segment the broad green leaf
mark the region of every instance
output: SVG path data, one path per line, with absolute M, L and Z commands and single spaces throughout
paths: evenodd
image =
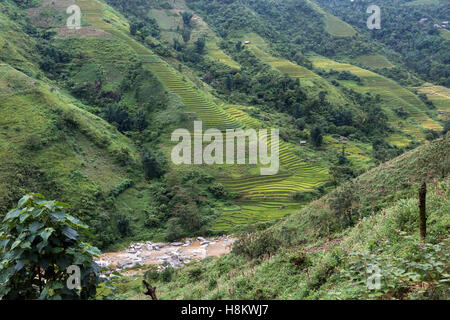
M 18 203 L 18 207 L 20 208 L 29 201 L 32 197 L 32 195 L 26 195 L 20 199 Z
M 77 231 L 69 227 L 65 227 L 62 231 L 63 234 L 68 238 L 72 240 L 76 240 L 78 236 L 78 235 Z
M 40 242 L 36 247 L 37 248 L 39 253 L 41 253 L 43 248 L 48 244 L 47 241 L 48 240 L 44 240 Z
M 24 212 L 19 215 L 19 219 L 20 223 L 23 223 L 26 219 L 30 217 L 30 213 L 26 211 Z
M 55 209 L 55 205 L 54 201 L 47 201 L 44 206 L 44 207 L 50 209 L 48 210 L 53 211 Z
M 43 208 L 39 208 L 41 209 L 34 210 L 33 213 L 33 218 L 37 218 L 41 216 L 44 211 L 45 213 L 45 209 Z
M 77 226 L 84 228 L 87 228 L 88 226 L 80 221 L 80 220 L 70 215 L 67 215 L 67 218 L 69 221 Z
M 46 299 L 48 295 L 49 288 L 46 286 L 41 293 L 39 299 L 42 300 Z
M 10 250 L 12 250 L 16 248 L 16 247 L 20 245 L 21 241 L 19 239 L 15 241 L 12 245 Z
M 37 221 L 35 221 L 31 223 L 29 227 L 29 231 L 32 233 L 36 233 L 38 230 L 44 226 L 43 224 Z
M 66 214 L 64 212 L 60 211 L 55 211 L 57 212 L 53 212 L 50 214 L 52 218 L 56 221 L 61 222 L 65 220 L 65 218 Z
M 31 243 L 28 241 L 23 241 L 20 246 L 21 248 L 26 249 L 31 249 Z
M 14 270 L 16 271 L 20 271 L 23 267 L 25 264 L 25 260 L 19 260 L 15 266 L 14 265 Z
M 0 240 L 0 249 L 1 247 L 4 251 L 5 250 L 7 246 L 10 241 L 10 239 L 2 239 L 4 240 Z
M 70 205 L 69 204 L 57 201 L 55 201 L 55 204 L 58 206 L 65 208 L 70 208 Z
M 45 230 L 40 233 L 41 238 L 46 242 L 47 242 L 47 241 L 50 236 L 55 230 L 52 228 L 46 228 Z
M 5 216 L 4 221 L 11 220 L 17 217 L 18 217 L 22 210 L 20 209 L 16 209 L 9 211 L 7 215 Z

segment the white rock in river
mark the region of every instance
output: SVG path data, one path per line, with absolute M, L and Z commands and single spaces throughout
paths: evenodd
M 134 265 L 134 262 L 133 261 L 125 260 L 120 260 L 119 262 L 118 260 L 117 267 L 121 269 L 126 267 L 130 267 Z

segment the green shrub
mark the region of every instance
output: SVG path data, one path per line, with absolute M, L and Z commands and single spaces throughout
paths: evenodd
M 175 270 L 174 268 L 168 265 L 166 265 L 164 270 L 161 273 L 160 277 L 163 282 L 167 282 L 166 283 L 171 281 Z
M 266 254 L 272 254 L 276 252 L 281 245 L 281 241 L 275 236 L 277 234 L 272 230 L 266 230 L 249 235 L 242 236 L 234 243 L 233 247 L 232 252 L 238 255 L 243 255 L 253 259 L 261 257 Z
M 195 268 L 188 270 L 189 278 L 190 276 L 191 280 L 196 281 L 200 280 L 200 279 L 202 275 L 203 271 L 201 267 L 195 267 Z
M 98 266 L 93 260 L 93 256 L 101 253 L 98 249 L 80 241 L 79 232 L 87 232 L 87 226 L 74 217 L 65 213 L 69 205 L 56 201 L 48 201 L 40 194 L 28 194 L 19 200 L 17 207 L 8 212 L 4 219 L 0 232 L 0 299 L 84 299 L 93 298 L 96 293 L 96 286 L 100 283 Z M 69 275 L 66 270 L 71 265 L 79 266 L 80 272 L 81 289 L 69 289 L 66 283 L 69 279 Z

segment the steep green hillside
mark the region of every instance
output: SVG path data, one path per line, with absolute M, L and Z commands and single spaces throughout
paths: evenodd
M 6 193 L 0 200 L 4 211 L 25 192 L 38 191 L 65 201 L 74 193 L 73 209 L 97 230 L 108 229 L 96 239 L 102 246 L 119 245 L 133 239 L 173 239 L 196 234 L 225 232 L 258 223 L 266 224 L 290 214 L 345 181 L 439 133 L 443 127 L 442 104 L 434 111 L 427 99 L 416 95 L 420 83 L 398 61 L 380 53 L 381 43 L 367 43 L 368 37 L 309 1 L 232 1 L 228 4 L 200 0 L 178 1 L 67 0 L 56 4 L 49 0 L 18 5 L 18 1 L 8 0 L 1 4 L 0 59 L 0 89 L 5 98 L 2 102 L 6 121 L 4 125 L 5 148 L 0 151 L 10 165 L 4 167 L 5 175 L 0 181 Z M 170 133 L 177 128 L 192 128 L 193 119 L 202 120 L 203 128 L 232 129 L 280 128 L 280 172 L 273 176 L 259 176 L 260 165 L 175 166 L 170 160 Z M 353 64 L 338 62 L 343 58 L 373 70 L 401 68 L 413 89 L 409 90 L 400 83 Z M 78 30 L 65 29 L 66 7 L 76 3 L 82 11 L 82 27 Z M 10 177 L 19 173 L 25 178 L 10 188 Z M 24 169 L 43 173 L 24 174 Z M 29 170 L 24 164 L 37 164 Z M 180 209 L 177 200 L 187 206 Z M 198 182 L 199 188 L 187 187 Z M 187 227 L 186 220 L 196 223 Z
M 442 28 L 443 22 L 448 20 L 449 12 L 448 1 L 442 0 L 433 1 L 387 0 L 377 1 L 376 5 L 381 9 L 381 30 L 368 30 L 365 23 L 369 15 L 365 11 L 373 2 L 366 0 L 356 1 L 316 0 L 317 3 L 330 13 L 342 19 L 364 35 L 370 37 L 370 41 L 376 41 L 383 44 L 387 49 L 396 53 L 390 56 L 400 55 L 403 64 L 408 68 L 416 72 L 424 79 L 443 85 L 449 85 L 449 60 L 450 42 L 446 36 L 448 32 L 447 27 Z
M 370 71 L 348 64 L 339 63 L 322 57 L 312 57 L 311 59 L 315 67 L 323 69 L 327 71 L 333 70 L 340 71 L 344 70 L 356 75 L 363 80 L 363 85 L 355 84 L 351 81 L 340 81 L 343 85 L 356 91 L 362 93 L 368 92 L 379 95 L 382 99 L 382 104 L 389 116 L 391 123 L 401 131 L 408 133 L 412 133 L 416 138 L 421 135 L 420 130 L 422 128 L 431 129 L 439 131 L 443 128 L 439 123 L 432 119 L 427 115 L 430 114 L 437 119 L 437 112 L 433 112 L 413 93 L 402 87 L 393 81 Z M 406 125 L 400 117 L 396 115 L 394 109 L 400 105 L 413 121 Z
M 0 188 L 2 195 L 0 203 L 0 211 L 4 212 L 24 193 L 39 190 L 50 195 L 74 203 L 73 210 L 85 220 L 90 220 L 96 232 L 106 227 L 104 219 L 100 218 L 102 212 L 110 219 L 114 219 L 115 208 L 105 202 L 107 196 L 125 180 L 132 179 L 137 182 L 143 179 L 140 158 L 136 153 L 136 149 L 129 139 L 120 134 L 115 128 L 100 118 L 73 104 L 73 100 L 63 92 L 42 82 L 30 78 L 7 65 L 0 66 L 1 86 L 0 90 L 1 104 L 0 138 L 1 152 Z M 113 220 L 107 222 L 113 224 Z
M 71 204 L 70 213 L 88 225 L 93 237 L 88 240 L 103 250 L 115 250 L 137 241 L 170 242 L 190 237 L 230 234 L 238 238 L 230 255 L 190 263 L 178 271 L 168 268 L 161 274 L 151 267 L 145 277 L 158 287 L 158 296 L 164 299 L 261 299 L 374 298 L 381 299 L 448 298 L 448 261 L 450 137 L 450 111 L 448 30 L 432 24 L 442 22 L 449 10 L 443 0 L 430 1 L 382 0 L 382 29 L 369 31 L 365 25 L 367 1 L 279 0 L 1 0 L 0 5 L 0 218 L 25 194 L 36 192 Z M 268 129 L 259 139 L 279 153 L 280 168 L 276 175 L 261 175 L 262 164 L 173 164 L 170 154 L 177 142 L 171 141 L 173 130 L 185 128 L 195 137 L 194 120 L 202 121 L 203 130 Z M 419 239 L 418 229 L 417 191 L 422 180 L 428 183 L 428 237 Z M 120 290 L 111 292 L 115 298 L 139 298 L 141 274 L 132 278 L 120 277 L 113 280 Z M 382 268 L 382 288 L 372 291 L 365 286 L 369 265 Z M 81 28 L 67 29 L 67 6 L 78 5 L 81 11 Z M 280 144 L 276 147 L 269 129 L 279 129 Z
M 170 281 L 158 280 L 152 273 L 148 273 L 148 279 L 158 286 L 160 299 L 373 299 L 448 299 L 448 229 L 450 224 L 449 215 L 449 155 L 450 141 L 448 135 L 446 139 L 435 141 L 405 154 L 374 169 L 318 200 L 269 229 L 242 236 L 235 245 L 232 253 L 220 258 L 213 258 L 189 265 L 175 272 Z M 427 207 L 427 239 L 420 240 L 418 230 L 418 217 L 417 194 L 421 179 L 428 180 Z M 366 287 L 370 266 L 377 266 L 381 273 L 380 289 L 371 290 Z M 118 298 L 138 298 L 127 279 L 123 278 L 118 282 L 129 290 Z

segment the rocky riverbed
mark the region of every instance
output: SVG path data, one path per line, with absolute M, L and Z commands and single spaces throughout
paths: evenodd
M 121 271 L 124 269 L 131 269 L 138 265 L 157 265 L 166 266 L 170 265 L 174 268 L 179 268 L 184 266 L 184 264 L 194 259 L 202 259 L 211 256 L 219 256 L 230 252 L 233 243 L 235 239 L 229 236 L 222 236 L 224 237 L 210 238 L 197 237 L 196 239 L 190 238 L 179 242 L 165 243 L 153 243 L 149 241 L 142 243 L 133 243 L 126 249 L 122 251 L 104 253 L 95 260 L 102 267 L 106 267 L 112 270 Z

